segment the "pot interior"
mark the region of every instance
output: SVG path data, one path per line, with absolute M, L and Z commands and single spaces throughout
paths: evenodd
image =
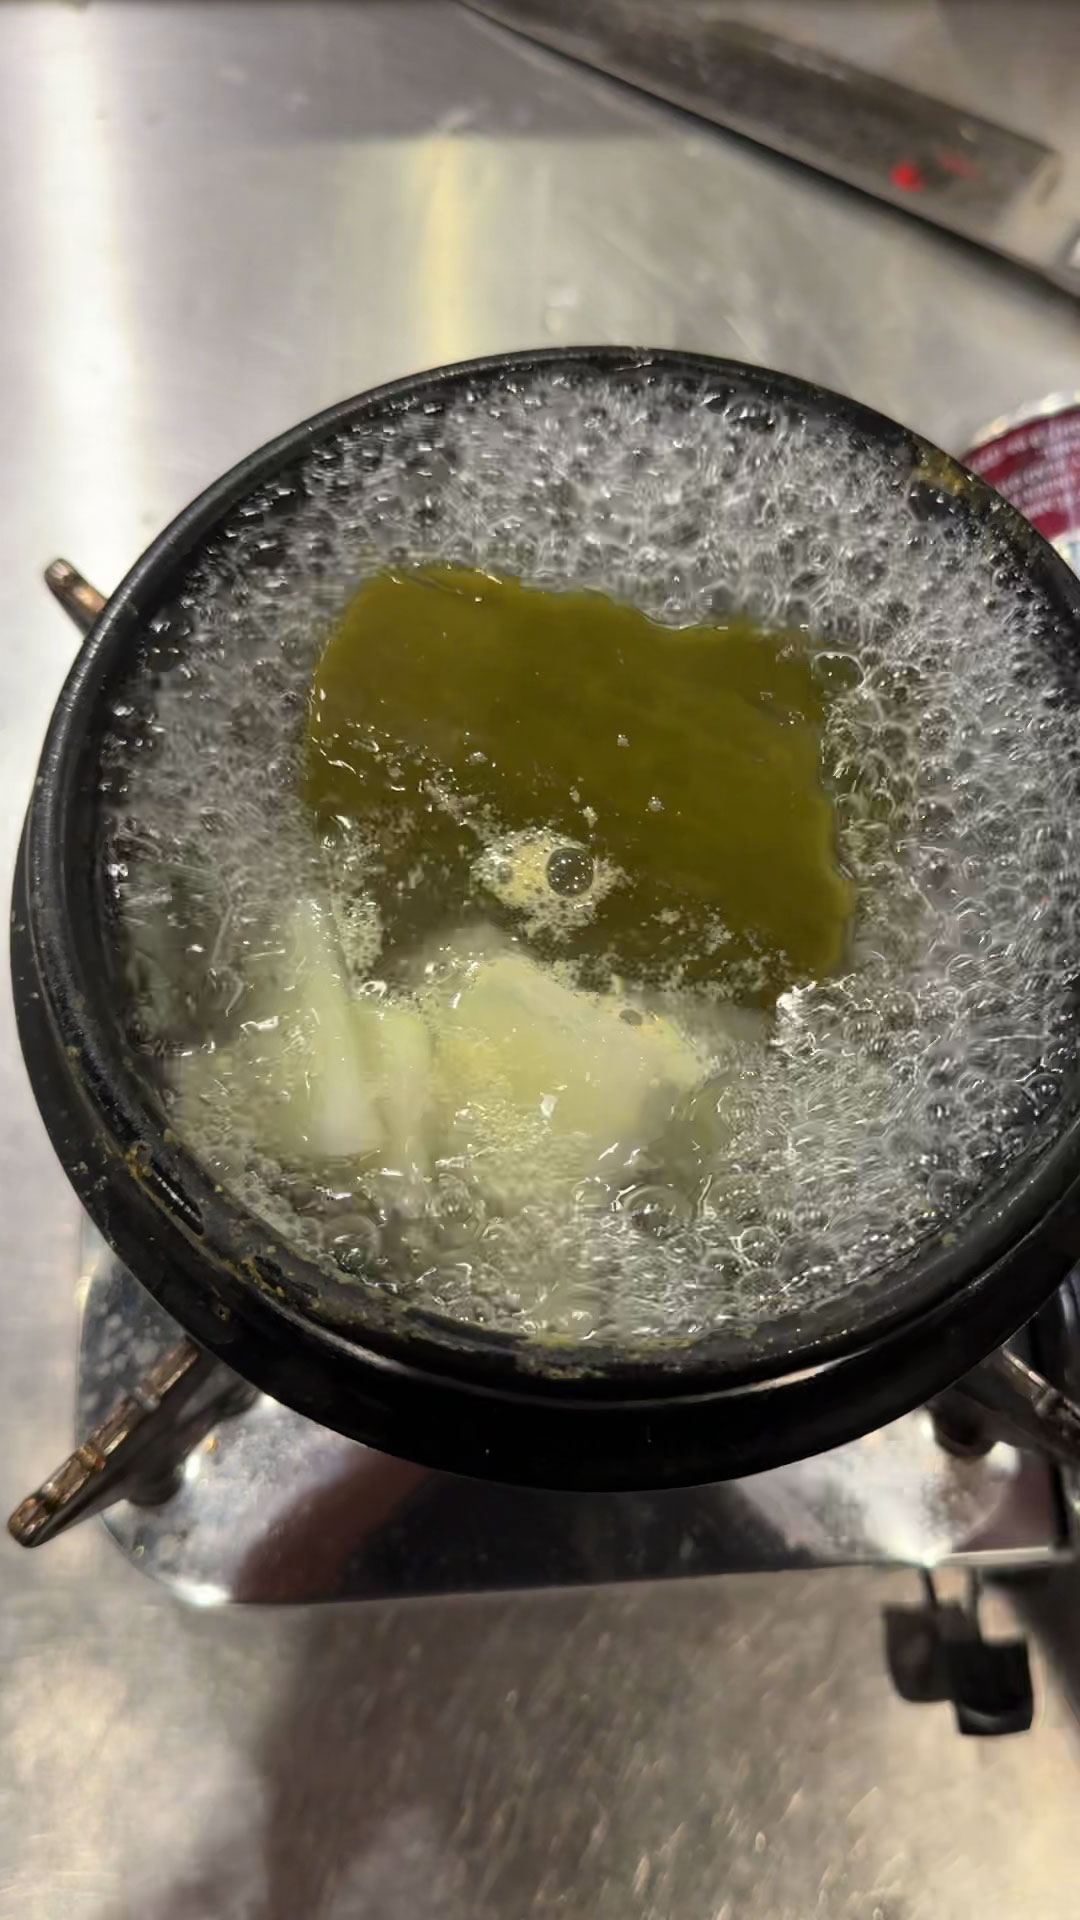
M 95 905 L 78 957 L 102 1055 L 133 1088 L 141 1130 L 187 1205 L 213 1200 L 240 1248 L 282 1249 L 291 1304 L 307 1318 L 365 1340 L 375 1331 L 514 1353 L 528 1364 L 596 1375 L 657 1365 L 670 1372 L 809 1355 L 833 1339 L 861 1340 L 992 1259 L 1072 1177 L 1059 1152 L 1076 1117 L 1075 956 L 1080 877 L 1074 789 L 1080 768 L 1075 603 L 1063 568 L 994 494 L 912 435 L 838 398 L 764 371 L 678 357 L 584 352 L 461 369 L 372 397 L 253 464 L 195 545 L 178 542 L 144 575 L 126 633 L 83 686 L 80 791 Z M 337 688 L 325 665 L 354 607 L 368 620 L 347 663 L 358 691 L 323 760 L 340 780 L 312 800 L 313 728 Z M 524 594 L 532 624 L 504 619 L 486 655 L 454 620 L 485 596 Z M 511 800 L 490 770 L 530 723 Z M 705 893 L 685 880 L 691 821 L 708 846 Z M 597 600 L 645 621 L 597 639 Z M 456 596 L 454 617 L 421 628 L 437 595 Z M 723 861 L 734 842 L 746 848 L 740 892 Z M 637 827 L 617 835 L 629 795 L 642 803 Z M 586 607 L 574 637 L 560 627 L 572 598 Z M 740 645 L 751 682 L 723 680 Z M 700 678 L 681 679 L 692 643 L 702 647 Z M 657 792 L 633 785 L 648 754 Z M 520 630 L 534 651 L 505 664 Z M 770 816 L 772 766 L 785 802 Z

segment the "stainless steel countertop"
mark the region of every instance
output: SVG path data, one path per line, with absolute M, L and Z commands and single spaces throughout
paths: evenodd
M 73 646 L 36 576 L 61 551 L 108 589 L 159 526 L 218 470 L 295 418 L 377 380 L 466 354 L 575 338 L 680 345 L 759 359 L 844 388 L 957 448 L 993 414 L 1078 380 L 1077 309 L 1036 281 L 772 158 L 524 47 L 447 3 L 137 4 L 0 8 L 1 259 L 0 829 L 8 868 L 45 721 Z M 909 1576 L 860 1572 L 738 1578 L 654 1589 L 260 1614 L 189 1612 L 131 1572 L 93 1525 L 35 1556 L 0 1550 L 0 1920 L 202 1920 L 590 1916 L 590 1920 L 969 1920 L 973 1914 L 1072 1920 L 1078 1732 L 1051 1660 L 1070 1658 L 1069 1595 L 1044 1601 L 1041 1716 L 1032 1736 L 988 1745 L 955 1739 L 947 1709 L 902 1706 L 881 1669 L 879 1604 L 914 1595 Z M 73 1391 L 77 1214 L 25 1088 L 6 999 L 0 1009 L 3 1259 L 0 1281 L 1 1495 L 9 1507 L 68 1447 Z M 845 4 L 759 7 L 756 14 L 959 99 L 1045 138 L 1078 137 L 1075 18 L 1065 6 Z

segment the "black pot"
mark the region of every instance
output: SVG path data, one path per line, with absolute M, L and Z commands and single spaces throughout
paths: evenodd
M 706 357 L 600 348 L 515 355 L 436 371 L 348 401 L 283 435 L 215 483 L 160 536 L 109 601 L 84 644 L 54 711 L 26 823 L 15 882 L 12 954 L 18 1028 L 32 1086 L 57 1153 L 88 1214 L 137 1277 L 190 1335 L 262 1389 L 314 1419 L 389 1452 L 446 1470 L 538 1486 L 607 1489 L 677 1486 L 744 1475 L 846 1441 L 905 1412 L 963 1374 L 1031 1317 L 1080 1255 L 1080 1124 L 1071 1119 L 958 1224 L 947 1245 L 929 1242 L 907 1266 L 817 1310 L 778 1318 L 753 1339 L 712 1336 L 647 1362 L 601 1353 L 538 1356 L 526 1343 L 418 1313 L 376 1319 L 368 1292 L 340 1287 L 280 1244 L 268 1226 L 220 1191 L 171 1135 L 119 1018 L 102 913 L 96 800 L 98 761 L 110 695 L 128 672 L 151 618 L 167 605 L 193 561 L 250 492 L 293 471 L 316 444 L 347 427 L 416 406 L 436 410 L 450 398 L 513 377 L 519 384 L 541 370 L 602 371 L 635 381 L 678 380 L 835 423 L 892 455 L 909 480 L 914 512 L 949 510 L 988 520 L 1069 641 L 1080 640 L 1080 585 L 1050 548 L 986 486 L 883 416 L 792 378 Z

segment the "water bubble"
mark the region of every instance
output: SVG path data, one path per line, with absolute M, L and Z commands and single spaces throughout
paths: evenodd
M 594 879 L 594 859 L 586 849 L 567 845 L 556 849 L 549 855 L 546 865 L 547 880 L 553 891 L 560 895 L 573 896 L 587 892 Z

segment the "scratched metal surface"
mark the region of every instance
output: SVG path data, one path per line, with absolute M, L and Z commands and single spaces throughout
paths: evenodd
M 1076 379 L 1076 310 L 1061 296 L 910 222 L 521 47 L 447 4 L 106 4 L 0 7 L 0 490 L 0 831 L 9 864 L 43 726 L 73 644 L 35 575 L 60 550 L 109 588 L 155 529 L 218 469 L 300 415 L 371 382 L 457 355 L 578 338 L 674 343 L 757 358 L 843 387 L 955 446 L 984 418 Z M 878 1606 L 912 1592 L 910 1576 L 867 1572 L 755 1577 L 655 1589 L 259 1615 L 185 1611 L 129 1569 L 94 1526 L 33 1557 L 0 1549 L 0 1920 L 349 1920 L 516 1920 L 549 1913 L 608 1920 L 969 1920 L 973 1913 L 1072 1920 L 1080 1755 L 1067 1690 L 1076 1611 L 1067 1590 L 1038 1597 L 1042 1707 L 1031 1737 L 985 1746 L 954 1740 L 946 1710 L 903 1707 L 882 1677 Z M 4 1226 L 0 1286 L 0 1494 L 8 1506 L 66 1450 L 73 1388 L 77 1219 L 24 1087 L 6 1002 L 0 1012 L 0 1159 Z M 897 73 L 1056 139 L 1074 83 L 1059 9 L 846 4 L 798 11 L 851 57 L 889 56 Z

